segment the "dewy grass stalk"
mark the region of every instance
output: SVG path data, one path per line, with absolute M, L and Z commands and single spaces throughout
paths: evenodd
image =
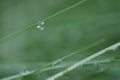
M 36 74 L 40 72 L 45 69 L 45 68 L 56 64 L 70 57 L 79 53 L 83 51 L 85 51 L 101 43 L 105 41 L 105 39 L 102 39 L 98 41 L 94 43 L 93 43 L 90 45 L 86 47 L 76 51 L 61 58 L 54 61 L 53 62 L 43 66 L 43 67 L 40 68 L 35 71 L 34 74 Z
M 117 43 L 113 45 L 98 52 L 80 61 L 76 63 L 64 70 L 58 73 L 47 79 L 45 80 L 54 80 L 58 78 L 71 71 L 77 68 L 78 67 L 83 65 L 87 62 L 105 53 L 108 51 L 112 50 L 116 50 L 120 45 L 120 42 Z
M 84 66 L 90 65 L 103 64 L 114 62 L 120 62 L 120 59 L 111 58 L 111 59 L 102 60 L 96 61 L 91 61 L 84 64 Z M 30 74 L 34 73 L 34 71 L 31 72 L 23 73 L 20 75 L 20 74 L 9 77 L 2 79 L 0 80 L 11 80 L 25 76 L 29 75 Z M 54 66 L 46 68 L 42 71 L 42 72 L 46 71 L 60 68 L 67 67 L 70 65 L 66 64 L 68 65 L 64 64 L 66 65 L 62 64 L 64 65 L 57 65 L 53 67 Z
M 40 68 L 33 71 L 30 71 L 26 73 L 16 75 L 6 78 L 0 80 L 10 80 L 18 78 L 32 74 L 33 75 L 34 75 L 45 70 L 50 66 L 51 66 L 56 63 L 56 61 L 58 61 L 57 62 L 62 61 L 68 58 L 69 57 L 70 57 L 79 53 L 83 51 L 85 51 L 96 46 L 97 45 L 105 41 L 105 39 L 102 39 L 98 41 L 94 43 L 93 43 L 90 45 L 86 47 L 72 53 L 59 59 L 58 60 L 54 61 L 51 63 L 45 65 L 41 67 Z
M 41 22 L 45 22 L 53 18 L 54 17 L 58 16 L 65 12 L 66 12 L 71 9 L 78 6 L 79 5 L 85 2 L 86 1 L 88 0 L 82 0 L 78 2 L 69 7 L 62 10 L 46 18 L 36 22 L 36 23 L 33 24 L 26 27 L 21 30 L 9 35 L 4 37 L 0 39 L 0 44 L 1 42 L 13 37 L 26 31 L 34 27 L 38 26 L 38 23 Z

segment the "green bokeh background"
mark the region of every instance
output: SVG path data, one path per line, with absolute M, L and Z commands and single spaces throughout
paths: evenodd
M 95 47 L 84 52 L 72 57 L 65 61 L 65 62 L 69 62 L 71 64 L 70 62 L 75 62 L 80 60 L 95 52 L 96 52 L 109 46 L 120 41 L 120 0 L 88 0 L 88 1 L 82 4 L 77 7 L 70 10 L 63 14 L 51 19 L 47 22 L 45 23 L 45 27 L 44 31 L 40 31 L 35 27 L 32 29 L 10 39 L 2 42 L 1 44 L 0 42 L 0 79 L 3 78 L 16 74 L 17 74 L 25 69 L 33 70 L 37 68 L 42 64 L 44 64 L 48 63 L 73 52 L 79 49 L 87 46 L 92 43 L 102 39 L 103 39 L 107 40 L 105 42 Z M 25 28 L 25 26 L 32 24 L 37 21 L 47 17 L 71 5 L 80 1 L 81 0 L 0 0 L 0 38 Z M 79 68 L 69 73 L 58 79 L 59 80 L 94 80 L 120 80 L 120 71 L 119 67 L 120 65 L 119 61 L 114 63 L 110 63 L 106 65 L 101 65 L 108 68 L 110 68 L 102 72 L 98 71 L 97 67 L 92 65 L 86 66 L 82 68 Z M 47 71 L 43 73 L 41 73 L 33 79 L 30 80 L 43 80 L 56 73 L 60 71 L 61 70 L 53 70 L 51 71 Z M 118 50 L 114 52 L 110 52 L 110 54 L 104 55 L 99 59 L 106 59 L 110 58 L 114 56 L 120 56 L 120 49 L 118 49 Z

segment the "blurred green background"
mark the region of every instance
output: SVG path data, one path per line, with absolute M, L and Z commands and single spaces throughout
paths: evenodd
M 85 47 L 94 42 L 98 41 L 102 39 L 106 39 L 107 40 L 103 43 L 97 46 L 77 55 L 72 57 L 62 63 L 66 62 L 66 64 L 73 64 L 70 62 L 75 62 L 80 60 L 94 53 L 111 45 L 120 41 L 120 0 L 88 0 L 88 1 L 82 4 L 75 8 L 70 10 L 63 14 L 52 19 L 45 23 L 45 27 L 44 31 L 40 31 L 35 27 L 32 29 L 12 38 L 1 43 L 0 44 L 0 79 L 3 78 L 13 75 L 17 74 L 24 70 L 24 69 L 33 70 L 39 67 L 40 65 L 48 63 L 57 59 L 73 52 L 81 48 Z M 41 19 L 45 18 L 71 5 L 80 1 L 81 0 L 0 0 L 0 38 L 25 28 L 26 25 L 32 24 L 37 21 Z M 119 69 L 120 63 L 118 62 L 113 62 L 115 63 L 103 64 L 99 66 L 105 67 L 105 71 L 99 72 L 99 68 L 93 65 L 89 65 L 81 68 L 78 68 L 75 70 L 58 79 L 59 80 L 94 80 L 120 80 L 120 67 Z M 43 73 L 38 74 L 35 78 L 30 80 L 44 80 L 50 76 L 62 70 L 63 70 L 63 68 L 58 70 L 47 71 Z M 120 56 L 120 49 L 116 50 L 118 51 L 112 52 L 108 52 L 111 54 L 103 55 L 100 59 L 100 60 L 104 59 L 108 59 L 112 57 L 119 56 Z

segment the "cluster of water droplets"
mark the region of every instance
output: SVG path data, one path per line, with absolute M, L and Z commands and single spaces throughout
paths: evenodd
M 43 31 L 45 26 L 44 27 L 45 22 L 43 21 L 38 24 L 40 25 L 37 25 L 37 28 L 42 31 Z
M 60 63 L 62 63 L 62 60 L 60 59 L 55 61 L 52 63 L 52 66 L 54 66 Z
M 112 49 L 110 50 L 116 51 L 120 45 L 120 43 L 116 44 L 110 48 Z
M 113 51 L 117 51 L 118 47 L 116 47 L 112 49 Z
M 104 50 L 105 52 L 112 51 L 117 51 L 117 50 L 120 45 L 120 43 L 118 43 L 105 49 Z
M 21 75 L 25 75 L 30 73 L 30 71 L 26 69 L 22 70 L 20 73 Z

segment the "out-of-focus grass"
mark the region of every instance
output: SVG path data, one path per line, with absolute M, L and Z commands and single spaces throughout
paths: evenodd
M 54 18 L 46 23 L 45 24 L 45 30 L 43 31 L 39 31 L 39 30 L 35 28 L 24 33 L 20 35 L 6 41 L 2 43 L 0 43 L 0 78 L 6 77 L 17 73 L 20 72 L 25 69 L 33 69 L 39 66 L 40 66 L 41 63 L 48 62 L 52 61 L 68 54 L 91 43 L 101 39 L 104 38 L 108 40 L 103 44 L 93 49 L 83 52 L 85 53 L 80 53 L 79 56 L 75 57 L 72 58 L 67 61 L 72 60 L 72 61 L 81 59 L 86 56 L 91 54 L 112 44 L 117 42 L 120 41 L 120 36 L 119 38 L 120 30 L 120 8 L 119 10 L 120 5 L 120 1 L 118 0 L 88 0 L 87 2 L 55 18 Z M 36 21 L 40 19 L 44 18 L 73 4 L 79 1 L 79 0 L 46 0 L 19 0 L 21 1 L 15 0 L 0 0 L 0 38 L 21 29 L 26 25 L 31 24 Z M 112 68 L 106 72 L 102 76 L 99 72 L 97 75 L 93 66 L 90 66 L 86 69 L 81 70 L 76 70 L 72 72 L 61 78 L 59 79 L 62 80 L 73 79 L 77 80 L 81 79 L 80 75 L 84 75 L 82 79 L 85 80 L 100 80 L 104 78 L 106 80 L 112 80 L 114 79 L 119 80 L 120 78 L 119 63 L 111 63 L 111 64 L 107 66 Z M 43 74 L 39 74 L 44 77 L 42 78 L 46 78 L 51 75 L 52 75 L 52 71 Z M 109 55 L 104 55 L 102 59 L 107 58 L 110 56 L 114 56 L 111 54 L 107 54 Z M 118 52 L 112 52 L 114 53 L 118 53 L 117 55 L 119 56 L 119 50 L 118 48 Z M 92 73 L 87 73 L 89 72 L 94 72 Z M 37 78 L 41 78 L 40 76 Z

